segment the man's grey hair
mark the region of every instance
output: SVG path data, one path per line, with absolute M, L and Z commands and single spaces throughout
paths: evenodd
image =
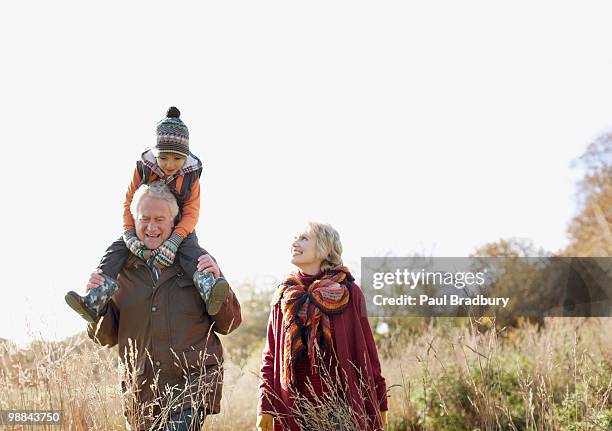
M 165 200 L 168 203 L 171 213 L 173 219 L 178 215 L 179 209 L 176 199 L 174 195 L 163 181 L 158 180 L 148 184 L 144 184 L 139 187 L 134 194 L 130 207 L 131 214 L 136 220 L 139 206 L 141 201 L 146 197 L 156 198 Z

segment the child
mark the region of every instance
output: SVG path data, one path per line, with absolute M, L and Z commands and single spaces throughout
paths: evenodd
M 139 160 L 126 194 L 124 205 L 124 235 L 108 248 L 99 265 L 104 281 L 103 285 L 92 289 L 84 298 L 72 291 L 65 295 L 67 304 L 89 322 L 94 322 L 118 287 L 116 279 L 131 252 L 146 262 L 158 280 L 161 268 L 171 266 L 177 256 L 178 262 L 188 275 L 193 277 L 195 286 L 205 303 L 209 315 L 217 314 L 229 291 L 229 285 L 223 277 L 216 278 L 210 273 L 197 272 L 197 258 L 206 253 L 199 245 L 194 229 L 199 217 L 200 197 L 200 185 L 199 180 L 202 170 L 202 163 L 189 150 L 189 135 L 187 127 L 180 118 L 180 111 L 175 107 L 170 107 L 164 119 L 157 124 L 157 143 L 154 148 L 146 150 Z M 179 206 L 178 221 L 171 236 L 156 250 L 148 250 L 137 237 L 135 231 L 135 224 L 130 208 L 133 196 L 141 184 L 148 184 L 159 179 L 163 180 L 173 192 Z

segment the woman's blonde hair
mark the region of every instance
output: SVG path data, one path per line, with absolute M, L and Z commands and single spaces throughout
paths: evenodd
M 321 270 L 325 272 L 339 265 L 343 264 L 341 256 L 343 249 L 338 232 L 330 225 L 316 222 L 308 222 L 307 224 L 309 232 L 313 235 L 319 256 L 323 256 L 324 258 L 321 264 Z

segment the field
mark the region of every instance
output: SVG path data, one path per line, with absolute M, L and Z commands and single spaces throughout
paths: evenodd
M 389 389 L 389 430 L 612 430 L 612 319 L 550 318 L 542 325 L 523 323 L 511 328 L 498 328 L 493 322 L 447 319 L 424 322 L 408 336 L 400 337 L 393 334 L 378 338 L 383 370 Z M 3 344 L 0 356 L 0 410 L 34 409 L 59 409 L 65 413 L 63 426 L 25 426 L 12 429 L 53 430 L 126 430 L 122 413 L 116 349 L 100 348 L 83 334 L 61 342 L 37 341 L 26 349 L 17 349 L 8 342 Z M 229 345 L 221 414 L 208 417 L 204 430 L 254 430 L 261 342 L 251 343 L 249 349 L 239 349 L 230 335 L 222 339 Z

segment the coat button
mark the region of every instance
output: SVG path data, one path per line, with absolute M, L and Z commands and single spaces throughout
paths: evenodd
M 161 364 L 161 362 L 160 361 L 156 361 L 155 364 L 158 368 Z
M 156 312 L 157 311 L 157 307 L 155 306 L 154 305 L 151 309 L 152 312 Z

